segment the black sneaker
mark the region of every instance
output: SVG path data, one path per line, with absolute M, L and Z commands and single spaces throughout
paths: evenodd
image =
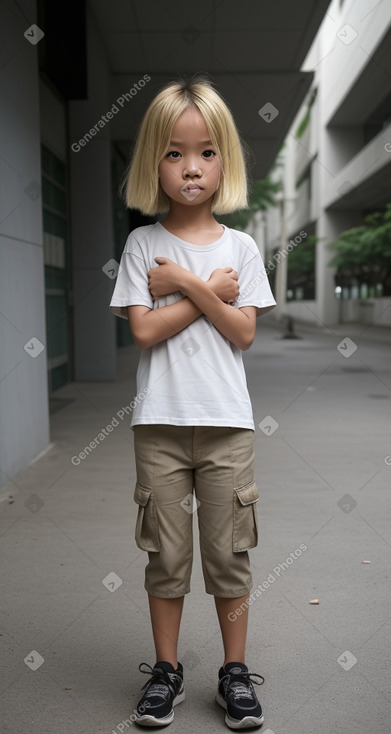
M 225 667 L 220 668 L 218 690 L 216 696 L 216 702 L 226 710 L 225 722 L 230 729 L 243 729 L 253 727 L 261 726 L 264 720 L 261 705 L 257 698 L 251 679 L 256 678 L 261 679 L 261 682 L 254 680 L 257 685 L 261 685 L 265 681 L 262 675 L 250 673 L 246 665 L 242 663 L 229 662 Z
M 184 700 L 185 697 L 183 679 L 183 668 L 180 662 L 176 671 L 170 662 L 161 661 L 156 663 L 153 669 L 150 665 L 143 663 L 139 666 L 139 670 L 144 673 L 152 675 L 151 679 L 141 688 L 146 689 L 144 694 L 137 706 L 135 723 L 148 727 L 168 725 L 173 721 L 174 717 L 173 707 Z M 147 669 L 143 669 L 145 665 Z

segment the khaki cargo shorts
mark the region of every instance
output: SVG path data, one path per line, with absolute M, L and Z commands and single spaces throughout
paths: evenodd
M 135 534 L 136 546 L 148 552 L 149 561 L 145 570 L 145 589 L 153 596 L 164 598 L 179 597 L 189 592 L 193 557 L 193 514 L 197 514 L 199 531 L 201 560 L 206 593 L 221 597 L 237 598 L 249 592 L 253 586 L 248 553 L 258 542 L 257 502 L 259 495 L 254 478 L 254 431 L 250 429 L 226 427 L 149 424 L 134 426 L 134 445 L 137 475 L 134 499 L 139 506 Z

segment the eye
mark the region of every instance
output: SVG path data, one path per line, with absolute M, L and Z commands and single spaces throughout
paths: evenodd
M 176 156 L 180 156 L 180 153 L 177 151 L 172 151 L 168 153 L 166 157 L 169 158 L 172 156 L 176 159 Z
M 206 154 L 210 154 L 212 155 L 207 155 L 207 159 L 208 158 L 215 156 L 217 154 L 213 151 L 211 150 L 207 150 L 203 152 L 203 156 L 205 156 Z

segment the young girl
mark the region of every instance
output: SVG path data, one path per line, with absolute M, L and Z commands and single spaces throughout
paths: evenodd
M 262 684 L 264 677 L 249 672 L 245 660 L 249 592 L 252 587 L 248 550 L 258 544 L 256 501 L 260 498 L 254 478 L 254 423 L 241 352 L 249 348 L 254 340 L 257 316 L 276 306 L 259 251 L 250 235 L 221 225 L 214 216 L 248 207 L 246 169 L 242 144 L 228 107 L 207 79 L 199 76 L 189 82 L 181 80 L 166 85 L 151 102 L 141 126 L 126 180 L 126 204 L 148 215 L 167 213 L 164 220 L 133 230 L 126 241 L 110 308 L 115 315 L 128 319 L 133 339 L 142 351 L 137 373 L 137 402 L 132 418 L 137 479 L 133 500 L 139 505 L 135 534 L 137 546 L 149 553 L 145 574 L 156 655 L 156 665 L 140 664 L 140 670 L 151 675 L 137 709 L 137 724 L 156 727 L 173 722 L 173 707 L 184 699 L 183 668 L 176 655 L 184 595 L 189 593 L 193 551 L 192 534 L 193 511 L 197 510 L 205 592 L 214 596 L 224 649 L 224 661 L 218 672 L 217 702 L 226 710 L 225 722 L 232 730 L 262 725 L 262 710 L 251 681 Z

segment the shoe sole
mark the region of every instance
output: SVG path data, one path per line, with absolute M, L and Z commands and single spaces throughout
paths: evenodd
M 174 712 L 173 710 L 166 716 L 161 718 L 157 718 L 150 715 L 145 714 L 135 719 L 135 723 L 147 727 L 153 727 L 169 725 L 173 721 L 174 717 Z M 185 698 L 185 693 L 183 689 L 176 697 L 173 702 L 173 707 L 182 702 Z
M 245 716 L 242 720 L 238 720 L 232 719 L 226 712 L 225 722 L 228 727 L 232 729 L 244 729 L 263 725 L 264 720 L 264 716 L 259 717 L 251 716 Z M 223 708 L 227 711 L 227 706 L 226 702 L 219 692 L 217 692 L 215 701 Z

